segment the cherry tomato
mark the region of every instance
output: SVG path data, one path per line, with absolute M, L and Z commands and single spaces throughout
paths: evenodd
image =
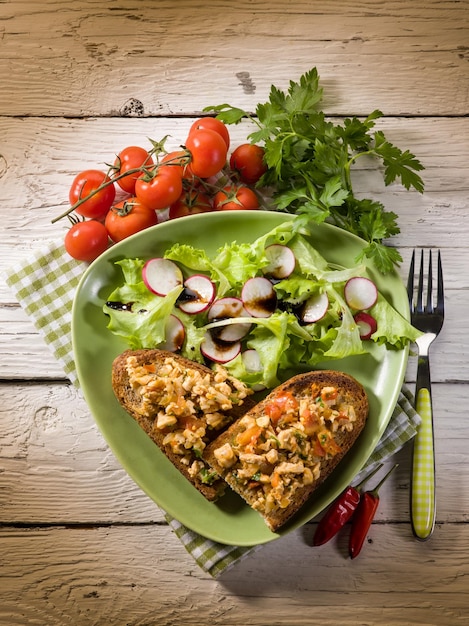
M 213 205 L 215 210 L 230 210 L 253 209 L 257 209 L 259 206 L 259 201 L 255 192 L 251 189 L 243 185 L 231 185 L 224 188 L 215 194 Z
M 212 211 L 213 209 L 210 199 L 207 194 L 197 190 L 192 189 L 182 193 L 180 197 L 175 203 L 170 206 L 169 213 L 169 219 L 195 214 Z
M 130 170 L 139 169 L 145 166 L 153 165 L 153 160 L 148 151 L 143 148 L 136 146 L 130 146 L 123 149 L 118 155 L 114 164 L 116 176 L 121 175 Z M 131 195 L 135 195 L 135 182 L 142 172 L 141 171 L 120 178 L 115 182 L 125 191 Z
M 184 169 L 183 182 L 183 187 L 185 183 L 187 188 L 191 188 L 194 189 L 201 185 L 202 180 L 200 177 L 196 176 L 192 169 L 192 163 L 187 164 Z
M 298 402 L 291 392 L 283 392 L 272 398 L 269 403 L 265 407 L 265 411 L 275 425 L 283 416 L 287 422 L 289 414 L 291 416 L 293 412 L 297 410 L 298 406 Z
M 189 134 L 195 130 L 204 129 L 209 129 L 214 131 L 221 135 L 225 142 L 228 151 L 230 144 L 230 138 L 229 131 L 226 125 L 218 119 L 210 117 L 205 117 L 207 118 L 202 118 L 195 121 L 190 128 Z
M 190 155 L 184 150 L 179 151 L 173 151 L 167 154 L 161 159 L 161 163 L 165 165 L 169 165 L 173 169 L 179 172 L 182 178 L 184 176 L 186 167 L 190 160 Z
M 103 224 L 96 220 L 78 221 L 72 225 L 65 236 L 64 243 L 67 253 L 74 258 L 82 261 L 91 262 L 106 250 L 109 243 L 109 239 L 107 230 Z
M 158 223 L 158 217 L 156 212 L 142 204 L 136 196 L 122 201 L 113 206 L 108 213 L 105 220 L 105 226 L 113 242 L 118 242 L 133 234 Z
M 334 435 L 329 430 L 325 429 L 318 432 L 317 437 L 320 445 L 326 454 L 333 456 L 341 452 L 341 448 L 335 440 Z
M 227 149 L 225 142 L 219 133 L 209 129 L 199 129 L 190 133 L 186 142 L 186 146 L 192 156 L 190 168 L 194 175 L 203 178 L 207 178 L 216 174 L 226 165 Z
M 182 178 L 180 172 L 175 168 L 169 165 L 158 167 L 155 173 L 149 176 L 143 175 L 137 179 L 135 187 L 135 194 L 142 204 L 151 209 L 156 210 L 165 208 L 169 206 L 178 199 L 182 192 Z
M 231 169 L 237 172 L 241 181 L 248 184 L 255 184 L 267 170 L 267 166 L 264 161 L 265 149 L 257 145 L 245 143 L 239 146 L 234 150 L 230 158 L 230 165 Z
M 99 220 L 104 218 L 113 203 L 115 196 L 115 187 L 108 175 L 100 170 L 89 169 L 82 172 L 75 177 L 69 192 L 69 199 L 72 206 L 80 200 L 93 193 L 91 197 L 76 208 L 76 213 L 86 217 Z M 102 189 L 95 192 L 103 183 L 110 183 Z

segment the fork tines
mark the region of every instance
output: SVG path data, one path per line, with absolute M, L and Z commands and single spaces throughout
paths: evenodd
M 414 284 L 415 272 L 416 250 L 413 251 L 410 264 L 408 278 L 407 291 L 409 300 L 410 308 L 417 313 L 436 313 L 442 315 L 444 314 L 444 298 L 443 275 L 440 249 L 437 252 L 437 279 L 436 302 L 434 305 L 433 294 L 433 283 L 434 279 L 432 257 L 432 250 L 428 248 L 428 269 L 425 274 L 424 261 L 425 252 L 422 248 L 420 256 L 417 290 L 416 291 L 416 299 L 414 304 Z M 424 294 L 426 286 L 426 302 L 424 307 Z

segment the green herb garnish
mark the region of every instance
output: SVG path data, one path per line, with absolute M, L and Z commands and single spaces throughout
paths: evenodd
M 199 476 L 202 483 L 210 485 L 214 483 L 219 477 L 217 473 L 214 471 L 209 470 L 206 468 L 202 468 L 199 472 Z
M 248 141 L 264 145 L 268 170 L 258 183 L 259 187 L 267 186 L 275 189 L 273 200 L 275 210 L 297 214 L 300 225 L 312 221 L 318 223 L 328 221 L 363 238 L 368 243 L 357 262 L 365 256 L 371 259 L 382 273 L 389 273 L 402 259 L 400 253 L 394 248 L 385 245 L 382 240 L 400 233 L 396 214 L 386 210 L 381 202 L 369 199 L 359 199 L 354 194 L 352 183 L 352 167 L 363 156 L 378 158 L 382 163 L 385 186 L 399 180 L 405 188 L 423 192 L 424 182 L 417 172 L 425 169 L 419 160 L 407 150 L 403 151 L 388 141 L 382 131 L 374 129 L 375 121 L 384 115 L 377 109 L 364 119 L 354 117 L 344 119 L 341 123 L 330 121 L 319 108 L 323 92 L 320 86 L 317 69 L 313 68 L 302 76 L 298 82 L 291 81 L 286 92 L 272 85 L 268 102 L 258 104 L 254 114 L 228 104 L 207 107 L 205 111 L 215 111 L 219 119 L 228 124 L 236 124 L 248 117 L 258 128 L 248 135 Z

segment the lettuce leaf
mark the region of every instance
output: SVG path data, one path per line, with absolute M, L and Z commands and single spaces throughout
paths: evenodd
M 144 262 L 140 259 L 125 259 L 116 263 L 122 267 L 125 282 L 111 293 L 102 309 L 109 318 L 107 328 L 116 335 L 122 337 L 132 349 L 150 348 L 154 347 L 165 340 L 165 327 L 168 317 L 173 311 L 177 298 L 182 291 L 182 287 L 176 287 L 165 297 L 158 296 L 147 289 L 141 277 Z
M 371 339 L 379 344 L 385 344 L 400 350 L 410 343 L 414 341 L 423 334 L 413 326 L 395 309 L 389 303 L 380 293 L 377 302 L 371 310 L 370 308 L 370 314 L 377 320 L 377 331 L 372 335 Z
M 264 248 L 273 243 L 288 245 L 293 251 L 297 260 L 296 268 L 290 276 L 274 285 L 280 305 L 275 313 L 269 317 L 219 321 L 208 324 L 207 314 L 187 315 L 178 308 L 177 300 L 184 287 L 176 287 L 165 297 L 158 296 L 147 289 L 142 278 L 143 259 L 125 259 L 117 262 L 123 272 L 123 283 L 111 293 L 103 309 L 109 317 L 108 330 L 122 337 L 132 349 L 156 347 L 164 342 L 166 325 L 170 315 L 176 315 L 184 324 L 186 336 L 181 352 L 184 356 L 195 361 L 205 362 L 200 348 L 207 330 L 215 326 L 246 321 L 251 322 L 252 330 L 243 341 L 243 349 L 256 349 L 262 364 L 262 370 L 258 372 L 247 371 L 241 355 L 224 365 L 233 375 L 251 386 L 273 388 L 293 372 L 310 368 L 324 360 L 340 359 L 368 353 L 368 342 L 362 341 L 351 310 L 342 295 L 346 281 L 353 276 L 366 275 L 366 268 L 362 263 L 350 268 L 332 267 L 326 260 L 307 240 L 307 233 L 299 230 L 293 221 L 286 221 L 251 243 L 227 243 L 210 256 L 205 251 L 186 244 L 175 244 L 165 253 L 165 257 L 177 263 L 186 276 L 199 272 L 207 275 L 215 282 L 218 298 L 228 295 L 238 296 L 245 281 L 253 276 L 262 275 L 263 268 L 269 263 Z M 376 304 L 368 311 L 377 321 L 378 328 L 370 340 L 394 349 L 400 349 L 412 342 L 421 334 L 380 294 Z M 325 291 L 329 299 L 329 308 L 324 318 L 312 324 L 302 325 L 297 318 L 298 308 L 309 296 Z

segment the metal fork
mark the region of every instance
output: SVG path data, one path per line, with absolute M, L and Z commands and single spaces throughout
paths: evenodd
M 416 538 L 423 541 L 430 537 L 434 528 L 436 509 L 435 486 L 435 463 L 432 400 L 429 355 L 429 348 L 440 332 L 444 322 L 444 294 L 441 255 L 438 249 L 437 270 L 436 304 L 433 284 L 434 274 L 432 259 L 432 251 L 428 250 L 428 269 L 425 277 L 424 264 L 424 250 L 421 251 L 417 288 L 414 289 L 416 251 L 414 249 L 411 260 L 407 287 L 411 316 L 411 324 L 424 333 L 416 342 L 419 351 L 415 395 L 416 410 L 423 419 L 414 441 L 411 492 L 411 513 L 412 531 Z M 426 287 L 426 298 L 423 297 Z

